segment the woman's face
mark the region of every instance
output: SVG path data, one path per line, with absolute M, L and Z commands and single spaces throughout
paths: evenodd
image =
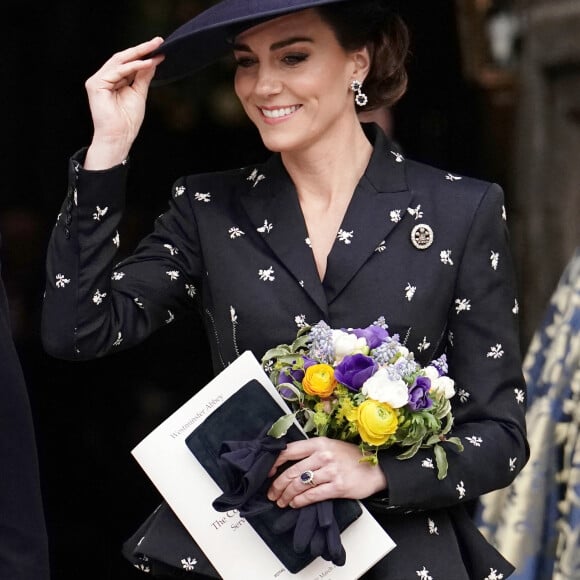
M 237 67 L 235 78 L 235 91 L 249 117 L 258 129 L 266 147 L 272 151 L 287 152 L 302 151 L 321 143 L 330 144 L 343 133 L 347 123 L 357 122 L 353 94 L 349 89 L 352 79 L 364 80 L 368 64 L 367 49 L 347 53 L 338 42 L 332 29 L 321 18 L 316 10 L 310 9 L 279 17 L 254 27 L 235 37 L 234 51 Z

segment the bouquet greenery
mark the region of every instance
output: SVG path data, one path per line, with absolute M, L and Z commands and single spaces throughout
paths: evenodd
M 414 354 L 402 344 L 397 334 L 389 335 L 386 320 L 382 317 L 366 328 L 332 329 L 323 320 L 312 326 L 303 325 L 292 344 L 281 344 L 265 353 L 262 360 L 263 367 L 292 411 L 275 422 L 268 433 L 274 437 L 282 437 L 296 419 L 305 432 L 359 444 L 363 461 L 378 463 L 378 450 L 396 446 L 402 448 L 397 458 L 402 460 L 412 458 L 420 448 L 432 447 L 439 480 L 447 476 L 448 465 L 444 443 L 452 444 L 461 452 L 463 447 L 459 438 L 447 436 L 453 425 L 450 400 L 455 394 L 454 381 L 447 375 L 448 369 L 445 354 L 422 368 L 415 360 Z

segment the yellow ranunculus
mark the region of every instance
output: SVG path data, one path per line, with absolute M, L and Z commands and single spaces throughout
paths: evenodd
M 302 383 L 304 390 L 307 394 L 324 398 L 328 398 L 332 394 L 337 383 L 334 375 L 334 371 L 333 367 L 327 364 L 318 364 L 310 366 L 306 369 L 304 378 Z
M 353 414 L 358 426 L 359 433 L 363 441 L 368 444 L 377 446 L 383 444 L 388 440 L 390 436 L 396 432 L 398 425 L 398 412 L 387 403 L 384 403 L 373 400 L 366 400 L 360 406 L 355 409 Z

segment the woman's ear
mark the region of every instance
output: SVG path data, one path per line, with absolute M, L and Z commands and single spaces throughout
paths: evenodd
M 352 57 L 354 65 L 354 69 L 353 74 L 359 81 L 363 82 L 367 75 L 370 69 L 371 63 L 371 58 L 370 53 L 368 47 L 364 47 L 357 50 L 352 53 Z

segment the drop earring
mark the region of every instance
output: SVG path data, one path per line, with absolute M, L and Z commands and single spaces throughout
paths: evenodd
M 351 82 L 350 87 L 352 91 L 356 93 L 355 98 L 355 103 L 360 107 L 365 106 L 368 102 L 368 98 L 366 94 L 362 90 L 362 83 L 356 79 Z

